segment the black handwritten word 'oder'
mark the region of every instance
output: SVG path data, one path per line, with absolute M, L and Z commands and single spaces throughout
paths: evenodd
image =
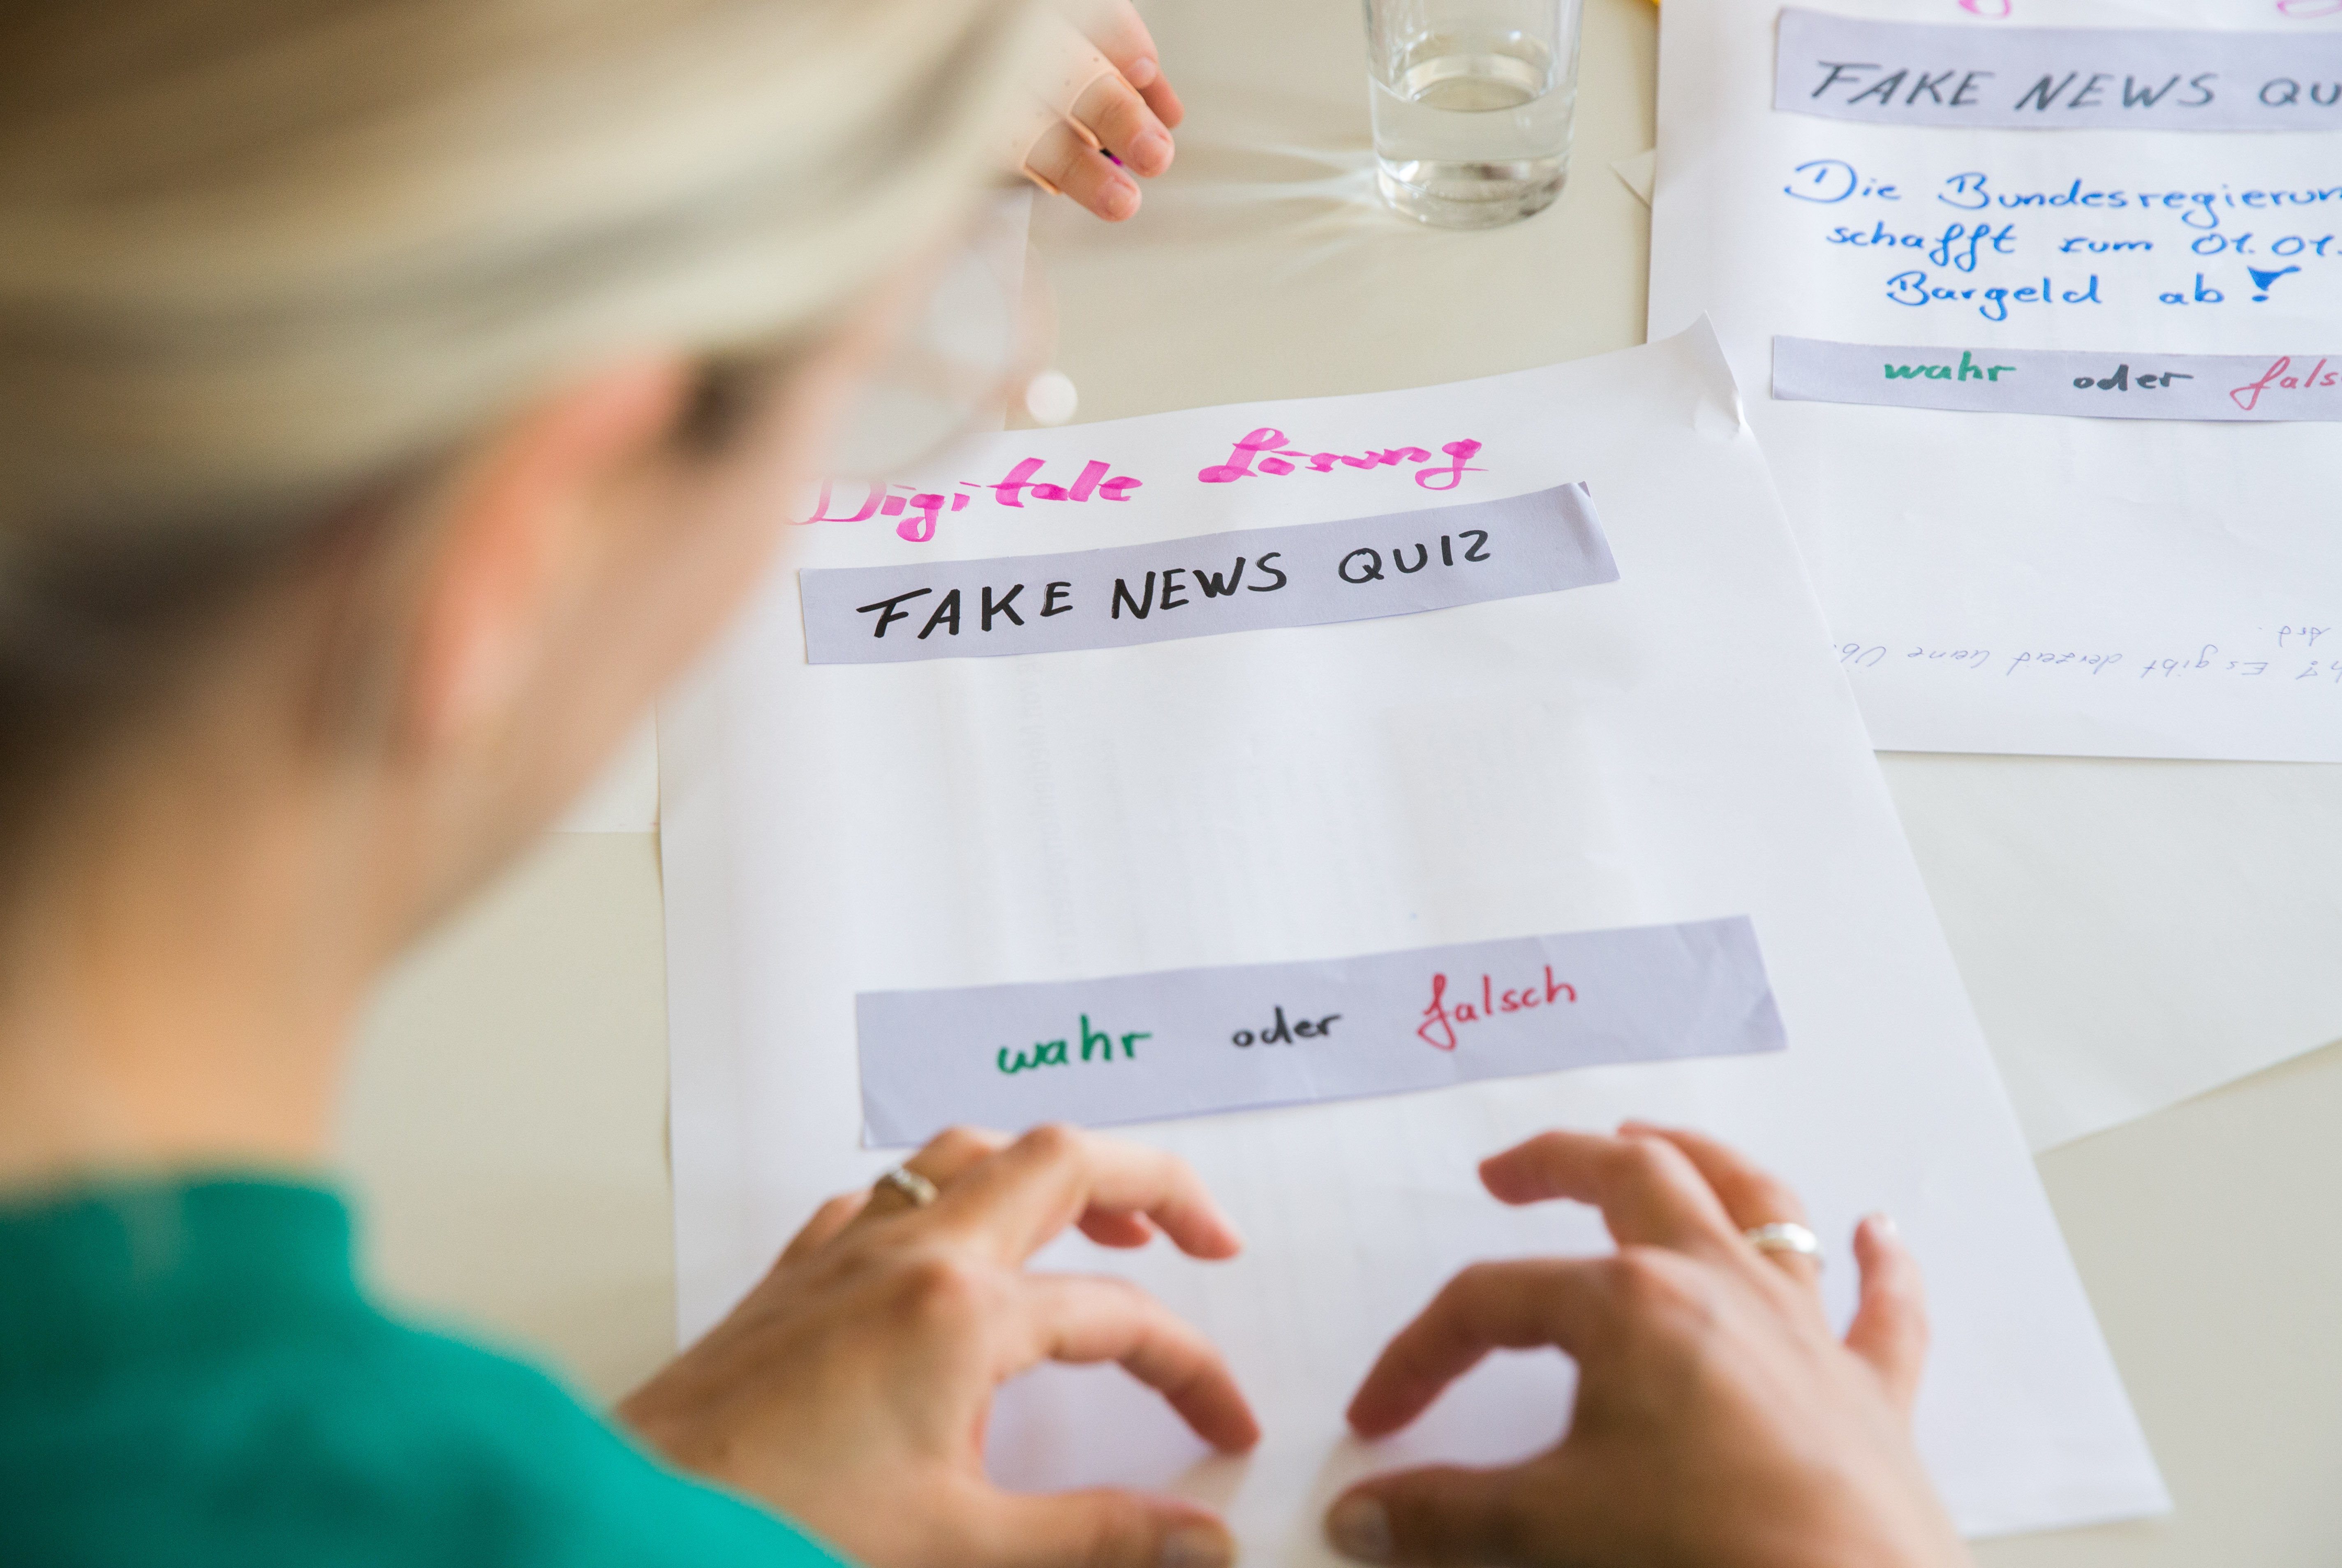
M 2167 371 L 2145 373 L 2133 376 L 2129 365 L 2125 362 L 2107 376 L 2100 378 L 2087 375 L 2073 378 L 2073 385 L 2077 389 L 2127 391 L 2133 386 L 2149 390 L 2168 387 L 2173 381 L 2194 379 L 2191 374 Z
M 1231 1044 L 1240 1048 L 1249 1048 L 1255 1044 L 1292 1044 L 1296 1038 L 1331 1037 L 1332 1024 L 1343 1015 L 1331 1013 L 1316 1019 L 1300 1018 L 1288 1024 L 1282 1004 L 1275 1006 L 1274 1024 L 1256 1032 L 1247 1029 L 1238 1030 L 1231 1037 Z

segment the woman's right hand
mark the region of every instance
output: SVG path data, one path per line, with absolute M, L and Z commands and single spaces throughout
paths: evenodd
M 1106 1246 L 1143 1246 L 1158 1230 L 1191 1256 L 1232 1257 L 1240 1241 L 1190 1167 L 1164 1152 L 1052 1125 L 1009 1142 L 986 1133 L 948 1131 L 905 1164 L 941 1191 L 921 1207 L 891 1188 L 850 1193 L 824 1206 L 730 1316 L 623 1403 L 619 1416 L 678 1463 L 763 1499 L 861 1563 L 887 1568 L 1222 1568 L 1235 1554 L 1226 1526 L 1194 1503 L 1106 1489 L 1049 1496 L 1016 1495 L 993 1487 L 982 1468 L 984 1430 L 996 1386 L 1043 1361 L 1116 1362 L 1157 1392 L 1206 1441 L 1228 1451 L 1252 1447 L 1259 1429 L 1221 1357 L 1198 1333 L 1139 1289 L 1117 1279 L 1026 1273 L 1025 1260 L 1071 1224 Z
M 1164 74 L 1156 45 L 1130 0 L 1069 0 L 1062 8 L 1068 14 L 1051 50 L 1036 66 L 1036 107 L 1047 111 L 1014 138 L 1023 146 L 1023 170 L 1103 219 L 1116 223 L 1135 215 L 1142 200 L 1136 176 L 1150 178 L 1167 171 L 1176 155 L 1172 132 L 1182 121 L 1185 108 Z
M 1371 1439 L 1403 1427 L 1491 1349 L 1557 1346 L 1576 1360 L 1579 1379 L 1570 1431 L 1555 1449 L 1510 1469 L 1438 1467 L 1377 1476 L 1349 1490 L 1327 1515 L 1332 1542 L 1354 1558 L 1406 1564 L 1781 1568 L 1950 1568 L 1969 1561 L 1916 1454 L 1908 1427 L 1927 1338 L 1917 1263 L 1887 1223 L 1874 1216 L 1856 1232 L 1861 1302 L 1843 1342 L 1830 1333 L 1817 1290 L 1817 1265 L 1801 1256 L 1760 1253 L 1743 1233 L 1763 1223 L 1804 1221 L 1797 1194 L 1724 1145 L 1695 1134 L 1627 1124 L 1616 1137 L 1551 1132 L 1486 1161 L 1481 1176 L 1495 1197 L 1516 1204 L 1564 1197 L 1599 1207 L 1619 1248 L 1614 1255 L 1483 1263 L 1460 1273 L 1384 1351 L 1349 1407 L 1353 1429 Z

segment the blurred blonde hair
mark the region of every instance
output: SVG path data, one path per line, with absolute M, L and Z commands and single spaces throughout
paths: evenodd
M 814 333 L 898 257 L 929 242 L 975 189 L 1034 25 L 1015 0 L 0 0 L 0 590 L 11 541 L 169 533 L 299 516 L 388 467 L 435 450 L 581 366 L 636 348 L 701 350 Z

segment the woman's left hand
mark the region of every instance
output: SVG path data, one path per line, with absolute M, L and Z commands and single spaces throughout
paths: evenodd
M 1483 1183 L 1508 1204 L 1569 1199 L 1597 1205 L 1619 1249 L 1607 1256 L 1481 1262 L 1460 1273 L 1386 1347 L 1349 1408 L 1352 1428 L 1371 1439 L 1404 1427 L 1492 1349 L 1560 1348 L 1577 1363 L 1576 1390 L 1567 1435 L 1545 1453 L 1498 1470 L 1441 1466 L 1381 1474 L 1351 1488 L 1329 1512 L 1328 1534 L 1346 1555 L 1381 1563 L 1526 1568 L 1966 1568 L 1969 1559 L 1916 1453 L 1908 1428 L 1927 1338 L 1917 1264 L 1889 1226 L 1874 1216 L 1855 1233 L 1860 1302 L 1842 1340 L 1830 1330 L 1812 1257 L 1758 1250 L 1751 1228 L 1805 1220 L 1797 1194 L 1729 1147 L 1697 1134 L 1628 1123 L 1614 1137 L 1552 1131 L 1483 1162 Z
M 886 1187 L 834 1199 L 796 1236 L 769 1273 L 725 1321 L 624 1403 L 619 1416 L 677 1463 L 760 1498 L 871 1568 L 1215 1568 L 1234 1559 L 1233 1540 L 1212 1513 L 1181 1501 L 1106 1489 L 1042 1497 L 999 1491 L 984 1473 L 982 1449 L 991 1399 L 999 1384 L 1044 1361 L 1117 1363 L 1159 1393 L 1201 1437 L 1225 1450 L 1248 1450 L 1259 1437 L 1253 1414 L 1219 1354 L 1196 1332 L 1136 1287 L 1117 1279 L 1026 1273 L 1030 1254 L 1073 1223 L 1103 1245 L 1140 1246 L 1158 1229 L 1190 1256 L 1221 1260 L 1237 1253 L 1240 1240 L 1190 1167 L 1165 1153 L 1052 1125 L 1013 1141 L 962 1129 L 945 1133 L 905 1164 L 941 1190 L 925 1207 Z

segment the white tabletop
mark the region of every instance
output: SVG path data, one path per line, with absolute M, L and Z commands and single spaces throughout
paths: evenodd
M 1647 213 L 1608 165 L 1651 145 L 1656 28 L 1644 0 L 1588 0 L 1575 171 L 1556 208 L 1514 228 L 1472 235 L 1416 229 L 1372 206 L 1357 11 L 1351 0 L 1187 0 L 1147 12 L 1191 114 L 1177 164 L 1134 223 L 1112 230 L 1045 206 L 1034 237 L 1061 302 L 1061 365 L 1082 388 L 1084 419 L 1249 399 L 1376 390 L 1492 374 L 1641 342 Z M 552 1360 L 597 1396 L 620 1393 L 673 1348 L 662 929 L 653 834 L 558 834 L 506 884 L 414 959 L 387 987 L 359 1044 L 342 1141 L 380 1280 L 399 1300 Z M 1892 755 L 1881 760 L 2003 1070 L 2044 1104 L 2057 1105 L 2077 1072 L 2152 1035 L 2156 1066 L 2131 1072 L 2127 1092 L 2174 1099 L 2217 1063 L 2223 1018 L 2246 1015 L 2267 1060 L 2342 1035 L 2342 768 Z M 1987 1543 L 1988 1564 L 2328 1563 L 2342 1559 L 2342 1340 L 2329 1327 L 2342 1277 L 2342 1227 L 2327 1197 L 2342 1173 L 2342 1049 L 2329 1049 L 2042 1156 L 2042 1174 L 2178 1506 L 2167 1519 Z M 2230 1002 L 2282 993 L 2280 1007 Z

